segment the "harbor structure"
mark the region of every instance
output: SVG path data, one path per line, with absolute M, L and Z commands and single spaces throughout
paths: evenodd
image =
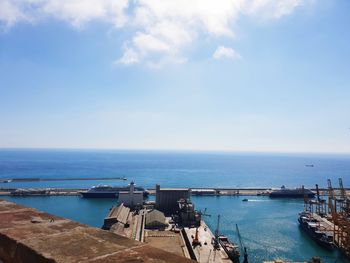
M 125 206 L 122 204 L 118 205 L 120 206 L 114 206 L 109 212 L 107 216 L 104 220 L 104 223 L 101 229 L 108 230 L 113 226 L 111 225 L 117 224 L 122 228 L 127 227 L 129 226 L 129 222 L 131 218 L 130 208 Z
M 129 191 L 121 191 L 119 192 L 118 201 L 119 203 L 131 208 L 140 207 L 143 205 L 143 201 L 144 193 L 143 191 L 136 191 L 135 188 L 135 183 L 132 181 L 129 186 Z
M 164 214 L 160 211 L 155 209 L 153 209 L 146 214 L 146 217 L 145 228 L 149 229 L 153 229 L 164 230 L 168 225 L 167 221 L 166 223 L 166 218 Z
M 350 258 L 350 199 L 347 195 L 345 190 L 343 186 L 342 178 L 339 178 L 339 194 L 340 195 L 336 196 L 333 189 L 332 184 L 330 179 L 328 179 L 328 187 L 329 191 L 328 198 L 328 206 L 331 220 L 333 224 L 333 228 L 334 242 L 339 249 L 346 257 Z
M 156 184 L 156 209 L 157 209 L 163 212 L 167 215 L 170 215 L 175 213 L 178 209 L 178 201 L 181 199 L 190 199 L 191 194 L 191 190 L 188 188 L 160 188 L 160 184 Z
M 328 188 L 328 199 L 327 201 L 321 198 L 318 189 L 318 185 L 316 185 L 316 200 L 310 200 L 306 194 L 304 197 L 304 211 L 300 214 L 299 221 L 301 228 L 307 232 L 311 238 L 313 238 L 317 243 L 326 248 L 331 249 L 335 247 L 339 249 L 346 257 L 350 258 L 350 200 L 343 186 L 342 179 L 339 177 L 339 187 L 336 192 L 332 186 L 331 179 L 327 180 Z
M 175 216 L 175 221 L 180 225 L 186 227 L 197 227 L 200 225 L 201 221 L 201 214 L 196 211 L 194 205 L 191 201 L 190 199 L 183 199 L 183 198 L 178 201 L 178 210 Z

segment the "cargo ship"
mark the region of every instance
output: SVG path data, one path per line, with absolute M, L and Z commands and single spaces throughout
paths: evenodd
M 230 259 L 235 263 L 239 263 L 240 261 L 240 256 L 239 247 L 235 245 L 234 246 L 226 236 L 220 235 L 218 238 L 220 244 Z
M 327 233 L 323 231 L 319 231 L 318 227 L 318 223 L 317 220 L 312 218 L 310 213 L 308 212 L 302 212 L 299 217 L 298 220 L 300 228 L 306 232 L 313 240 L 321 246 L 329 250 L 333 250 L 335 247 L 333 241 L 333 236 L 328 234 Z
M 308 189 L 304 188 L 298 188 L 290 189 L 292 188 L 287 188 L 283 185 L 280 189 L 273 190 L 269 193 L 269 197 L 274 198 L 302 198 L 306 196 L 309 198 L 313 198 L 315 195 L 315 193 Z
M 84 191 L 78 192 L 85 198 L 116 198 L 119 196 L 119 192 L 124 191 L 129 191 L 129 186 L 119 186 L 102 185 L 98 185 L 100 186 L 95 186 L 91 187 L 88 191 Z M 148 196 L 149 193 L 144 188 L 140 187 L 133 188 L 137 191 L 142 191 L 144 195 L 144 196 Z

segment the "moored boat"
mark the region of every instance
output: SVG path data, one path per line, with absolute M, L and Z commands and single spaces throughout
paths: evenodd
M 85 198 L 116 198 L 119 196 L 119 192 L 124 191 L 129 191 L 129 186 L 123 186 L 117 187 L 119 186 L 101 185 L 97 185 L 99 186 L 95 186 L 91 187 L 88 191 L 84 191 L 78 192 Z M 135 187 L 134 189 L 137 191 L 142 191 L 144 194 L 144 196 L 148 196 L 148 191 L 141 187 Z
M 293 188 L 286 188 L 284 185 L 279 189 L 272 190 L 269 194 L 269 197 L 274 198 L 302 198 L 306 196 L 309 198 L 313 198 L 315 195 L 315 193 L 308 189 L 304 188 L 297 188 L 291 189 Z
M 220 245 L 221 245 L 230 259 L 235 263 L 239 263 L 240 261 L 240 256 L 239 247 L 235 245 L 234 246 L 226 236 L 221 235 L 218 237 L 219 241 Z
M 309 212 L 302 212 L 299 217 L 298 220 L 300 228 L 306 232 L 313 240 L 321 246 L 329 250 L 333 250 L 335 247 L 333 241 L 333 236 L 326 233 L 327 232 L 321 231 L 319 229 L 319 224 L 315 218 L 314 220 Z

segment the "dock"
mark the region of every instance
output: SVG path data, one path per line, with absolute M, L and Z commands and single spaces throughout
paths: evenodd
M 15 195 L 18 196 L 79 196 L 81 191 L 86 191 L 90 189 L 86 188 L 26 188 L 22 188 L 0 187 L 0 196 L 11 196 Z M 268 196 L 269 192 L 272 188 L 186 188 L 191 190 L 191 195 L 194 196 Z M 324 196 L 328 195 L 328 189 L 319 189 L 320 195 Z M 150 195 L 156 195 L 156 189 L 152 188 L 148 188 L 150 189 L 146 189 Z M 350 189 L 346 188 L 345 190 L 347 194 L 350 194 Z M 183 188 L 181 188 L 171 188 L 175 190 Z M 17 191 L 17 194 L 13 194 L 13 193 Z M 337 192 L 335 195 L 338 196 Z M 313 191 L 315 189 L 310 189 Z
M 191 254 L 195 256 L 195 258 L 191 258 L 199 262 L 208 263 L 206 262 L 227 263 L 232 262 L 232 260 L 228 258 L 228 256 L 224 250 L 221 246 L 216 250 L 213 245 L 214 236 L 210 229 L 202 219 L 201 224 L 198 228 L 198 240 L 200 243 L 200 245 L 192 246 L 193 241 L 196 235 L 197 228 L 189 228 L 185 227 L 183 231 L 185 234 L 184 236 L 187 244 L 187 248 L 188 248 Z

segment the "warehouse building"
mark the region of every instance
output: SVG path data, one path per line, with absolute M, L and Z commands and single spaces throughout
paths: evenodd
M 157 209 L 163 212 L 167 215 L 169 215 L 174 214 L 177 210 L 178 212 L 178 201 L 181 199 L 190 199 L 191 195 L 191 190 L 187 188 L 175 188 L 177 189 L 171 188 L 160 188 L 160 185 L 156 184 L 156 209 Z
M 153 210 L 147 213 L 146 215 L 145 228 L 148 229 L 153 229 L 164 230 L 168 225 L 166 222 L 166 218 L 164 214 L 161 211 L 154 209 Z

